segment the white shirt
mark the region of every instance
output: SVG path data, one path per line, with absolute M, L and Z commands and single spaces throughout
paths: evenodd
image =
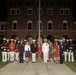
M 42 52 L 48 52 L 49 50 L 49 44 L 47 43 L 43 43 L 42 46 Z
M 31 49 L 30 45 L 25 45 L 24 51 L 25 50 L 26 51 L 30 51 Z

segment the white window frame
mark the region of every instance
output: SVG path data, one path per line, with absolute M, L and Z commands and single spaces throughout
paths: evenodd
M 27 25 L 27 31 L 31 31 L 33 30 L 33 24 L 32 20 L 28 20 Z M 32 25 L 32 29 L 30 30 L 28 28 L 28 23 L 31 23 Z
M 64 8 L 60 8 L 60 15 L 64 15 Z M 63 14 L 61 14 L 61 10 L 63 10 Z
M 40 15 L 43 15 L 43 8 L 40 8 Z M 37 10 L 37 15 L 39 15 L 39 7 Z M 42 12 L 42 13 L 41 14 L 41 12 Z
M 65 8 L 65 15 L 70 15 L 70 9 L 69 8 Z M 66 10 L 68 10 L 68 14 L 66 14 Z
M 68 23 L 65 19 L 62 23 L 62 30 L 64 31 L 68 31 Z M 67 25 L 67 30 L 64 30 L 63 27 L 63 23 L 66 23 Z
M 33 15 L 33 8 L 28 8 L 27 11 L 27 15 L 29 15 Z M 32 13 L 30 14 L 29 14 L 29 10 L 32 10 Z
M 11 8 L 10 11 L 10 15 L 15 15 L 15 8 Z M 12 14 L 12 10 L 14 10 L 14 14 Z
M 47 30 L 50 31 L 54 30 L 53 29 L 53 24 L 52 20 L 49 20 L 47 23 Z M 48 23 L 51 23 L 52 25 L 52 29 L 50 30 L 48 28 Z
M 16 15 L 20 15 L 20 8 L 16 8 L 16 9 L 15 12 L 16 10 Z M 19 14 L 17 14 L 17 10 L 19 10 Z
M 53 9 L 52 8 L 48 8 L 47 11 L 48 16 L 49 15 L 53 15 Z M 48 14 L 49 9 L 50 10 L 52 11 L 51 14 Z
M 12 25 L 12 30 L 15 31 L 17 30 L 18 24 L 17 20 L 13 20 Z M 13 28 L 13 24 L 16 23 L 17 25 L 16 29 Z

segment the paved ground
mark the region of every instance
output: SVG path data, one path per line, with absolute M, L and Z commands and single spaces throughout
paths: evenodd
M 18 62 L 12 62 L 1 69 L 0 70 L 0 75 L 76 75 L 76 73 L 74 72 L 64 64 L 58 64 L 52 63 L 52 64 L 49 62 L 44 64 L 41 60 L 41 62 L 31 63 L 31 61 L 28 63 L 24 62 L 23 64 L 19 64 Z

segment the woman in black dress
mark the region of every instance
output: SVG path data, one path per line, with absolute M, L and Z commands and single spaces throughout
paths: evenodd
M 54 58 L 53 51 L 54 53 L 53 49 L 53 46 L 51 41 L 49 44 L 49 56 L 50 62 L 53 62 L 53 56 Z

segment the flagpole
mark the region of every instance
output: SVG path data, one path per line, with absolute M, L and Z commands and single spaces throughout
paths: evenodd
M 39 31 L 38 39 L 39 37 L 38 41 L 40 41 L 40 0 L 39 1 L 39 28 L 38 33 Z

